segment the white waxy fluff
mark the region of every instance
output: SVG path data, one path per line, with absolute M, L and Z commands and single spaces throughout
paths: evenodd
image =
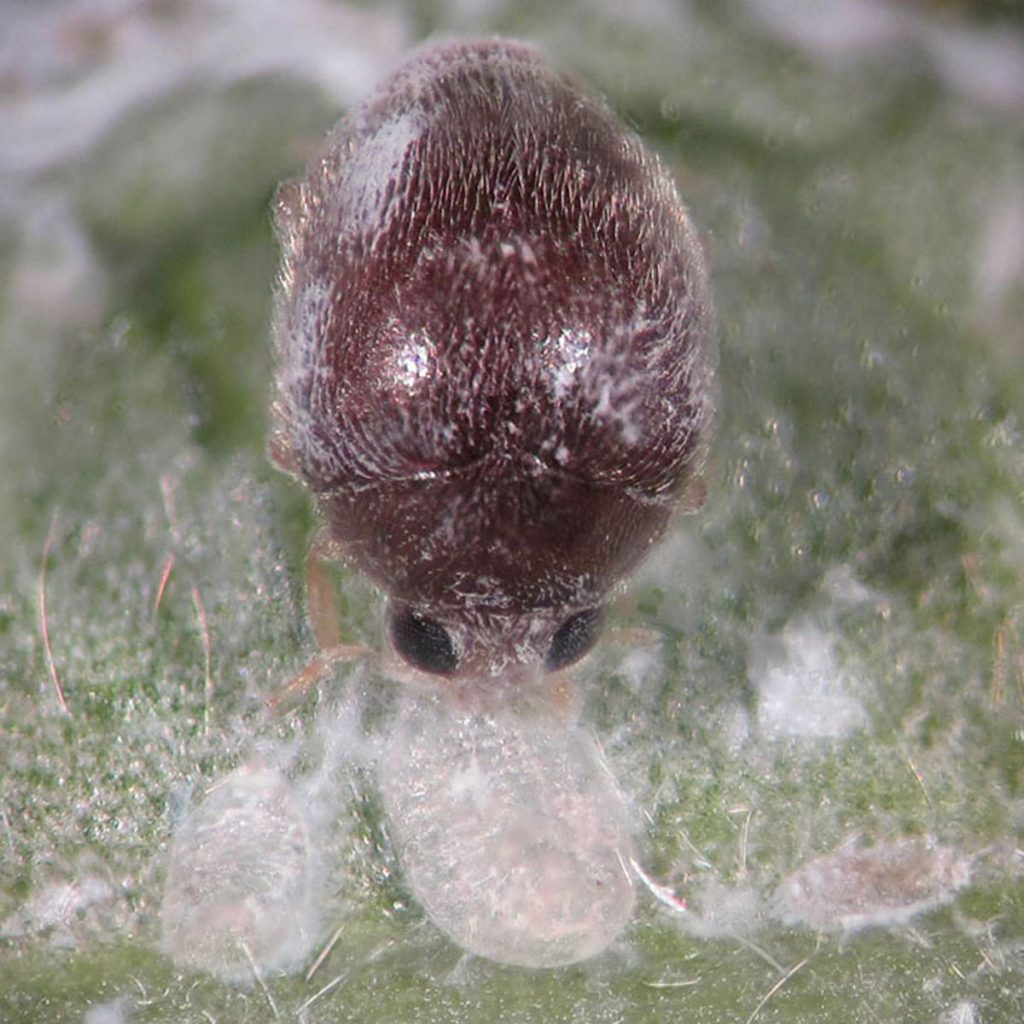
M 469 952 L 501 962 L 532 967 L 556 967 L 593 957 L 610 945 L 630 921 L 635 895 L 628 864 L 633 853 L 624 804 L 591 738 L 556 716 L 521 715 L 513 710 L 454 714 L 428 702 L 411 706 L 380 767 L 380 783 L 390 825 L 411 888 L 436 926 Z
M 186 819 L 172 841 L 164 897 L 160 913 L 163 948 L 179 966 L 202 970 L 229 981 L 253 980 L 255 975 L 290 969 L 308 955 L 315 940 L 313 855 L 306 823 L 286 778 L 277 770 L 247 766 L 224 778 Z

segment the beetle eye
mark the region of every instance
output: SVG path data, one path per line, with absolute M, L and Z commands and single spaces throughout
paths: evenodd
M 553 636 L 545 661 L 545 666 L 548 671 L 556 671 L 566 667 L 578 660 L 593 647 L 599 635 L 604 618 L 603 609 L 594 608 L 575 613 L 565 620 Z
M 416 668 L 433 674 L 446 675 L 452 674 L 457 669 L 458 659 L 454 643 L 450 634 L 442 625 L 431 619 L 419 615 L 406 608 L 393 613 L 390 622 L 390 635 L 394 647 L 403 658 Z

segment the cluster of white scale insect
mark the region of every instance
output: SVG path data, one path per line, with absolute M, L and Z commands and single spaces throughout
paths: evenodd
M 405 871 L 405 882 L 434 924 L 466 951 L 501 962 L 531 967 L 555 967 L 587 959 L 604 950 L 628 925 L 634 906 L 631 839 L 623 800 L 591 736 L 554 713 L 523 714 L 519 709 L 459 712 L 442 700 L 409 696 L 386 736 L 379 737 L 377 776 L 390 834 Z M 234 982 L 292 969 L 309 956 L 332 922 L 317 922 L 315 908 L 324 902 L 311 808 L 280 770 L 247 766 L 215 784 L 179 829 L 173 842 L 161 916 L 164 948 L 179 965 L 202 969 Z

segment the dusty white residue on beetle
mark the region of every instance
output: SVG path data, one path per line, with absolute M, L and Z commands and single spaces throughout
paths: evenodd
M 404 190 L 409 174 L 410 150 L 424 129 L 423 121 L 415 111 L 408 111 L 384 122 L 358 146 L 353 146 L 351 154 L 343 166 L 336 195 L 347 197 L 347 203 L 342 213 L 349 225 L 372 239 L 371 246 L 381 236 L 376 233 L 379 226 L 386 225 L 399 209 L 404 198 Z
M 588 329 L 579 325 L 566 325 L 560 329 L 550 341 L 542 342 L 542 347 L 550 346 L 553 350 L 552 369 L 549 378 L 555 400 L 560 400 L 570 393 L 571 389 L 576 382 L 575 378 L 586 366 L 593 348 L 593 340 Z

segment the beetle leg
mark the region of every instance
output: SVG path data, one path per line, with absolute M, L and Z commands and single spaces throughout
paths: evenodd
M 293 700 L 301 697 L 320 681 L 329 670 L 339 663 L 366 660 L 375 656 L 376 652 L 364 645 L 338 645 L 315 656 L 282 687 L 268 697 L 266 702 L 271 711 L 276 711 Z
M 325 567 L 331 553 L 330 540 L 322 530 L 314 539 L 307 555 L 306 564 L 307 616 L 318 647 L 324 652 L 343 646 L 337 604 L 334 588 Z
M 325 531 L 320 531 L 310 545 L 306 561 L 307 613 L 311 629 L 320 653 L 314 657 L 282 687 L 268 698 L 267 702 L 271 710 L 302 696 L 338 663 L 365 660 L 376 656 L 377 652 L 364 645 L 343 643 L 334 588 L 325 567 L 328 562 L 337 560 L 338 552 Z

